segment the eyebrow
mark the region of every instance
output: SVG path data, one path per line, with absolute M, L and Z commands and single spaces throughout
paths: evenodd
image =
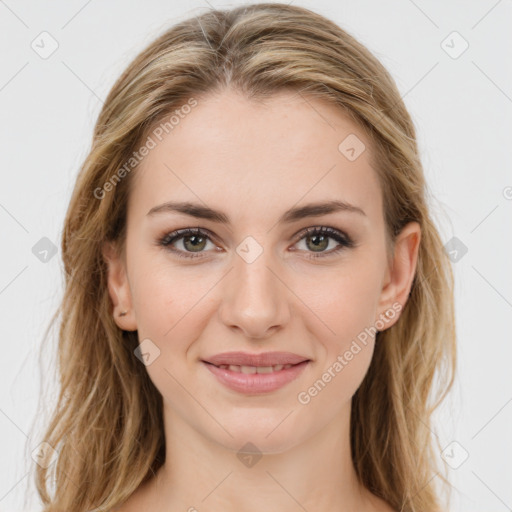
M 299 207 L 295 207 L 288 210 L 279 218 L 278 222 L 287 224 L 295 222 L 304 218 L 315 217 L 338 212 L 347 212 L 367 216 L 361 208 L 346 202 L 339 200 L 332 200 L 332 201 L 312 203 Z M 147 215 L 152 216 L 158 213 L 164 213 L 175 212 L 191 216 L 196 218 L 205 219 L 215 222 L 228 225 L 230 224 L 229 217 L 224 213 L 199 204 L 188 202 L 167 202 L 150 209 Z

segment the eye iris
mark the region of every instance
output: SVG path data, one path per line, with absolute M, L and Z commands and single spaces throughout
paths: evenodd
M 189 235 L 183 237 L 183 243 L 187 250 L 191 250 L 193 252 L 198 252 L 204 248 L 206 241 L 206 237 L 199 235 Z M 190 240 L 194 240 L 190 243 L 192 243 L 192 250 L 188 245 L 187 247 L 187 242 L 192 241 Z
M 313 242 L 315 252 L 320 252 L 326 249 L 328 245 L 328 239 L 330 238 L 324 235 L 310 235 L 306 237 L 306 243 L 309 248 L 308 241 L 312 240 L 313 239 L 319 240 L 319 242 Z

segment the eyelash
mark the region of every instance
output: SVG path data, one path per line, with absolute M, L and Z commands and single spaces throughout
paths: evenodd
M 307 236 L 326 235 L 340 244 L 339 246 L 327 252 L 321 252 L 317 254 L 310 252 L 307 258 L 314 259 L 322 258 L 334 255 L 347 248 L 352 248 L 356 246 L 353 240 L 346 234 L 336 229 L 329 227 L 317 226 L 304 229 L 298 234 L 297 243 Z M 159 245 L 174 253 L 177 257 L 190 259 L 202 257 L 203 252 L 195 253 L 187 252 L 173 248 L 172 244 L 176 241 L 190 235 L 199 235 L 205 237 L 213 242 L 212 237 L 209 231 L 201 228 L 186 228 L 171 232 L 163 236 L 158 242 Z

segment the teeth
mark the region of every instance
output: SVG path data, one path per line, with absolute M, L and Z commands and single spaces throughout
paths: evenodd
M 275 372 L 290 368 L 294 365 L 288 364 L 284 365 L 280 364 L 271 366 L 260 366 L 262 367 L 239 365 L 228 365 L 224 364 L 217 367 L 224 369 L 229 369 L 230 371 L 242 373 L 247 374 L 256 374 L 254 373 L 262 374 Z
M 256 370 L 258 374 L 271 373 L 274 371 L 273 367 L 271 366 L 267 366 L 269 367 L 257 367 Z

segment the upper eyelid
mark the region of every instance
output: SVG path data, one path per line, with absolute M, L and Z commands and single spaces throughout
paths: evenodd
M 205 228 L 191 227 L 187 228 L 183 228 L 171 231 L 164 234 L 159 240 L 164 241 L 167 239 L 171 240 L 173 239 L 178 240 L 184 237 L 189 236 L 196 234 L 201 235 L 206 235 L 210 240 L 214 241 L 219 240 L 214 233 Z
M 314 225 L 316 226 L 307 227 L 300 230 L 293 236 L 300 239 L 304 237 L 304 236 L 308 234 L 316 231 L 321 232 L 326 232 L 328 236 L 329 234 L 334 235 L 340 235 L 346 239 L 350 239 L 350 236 L 343 230 L 329 226 L 321 225 Z

